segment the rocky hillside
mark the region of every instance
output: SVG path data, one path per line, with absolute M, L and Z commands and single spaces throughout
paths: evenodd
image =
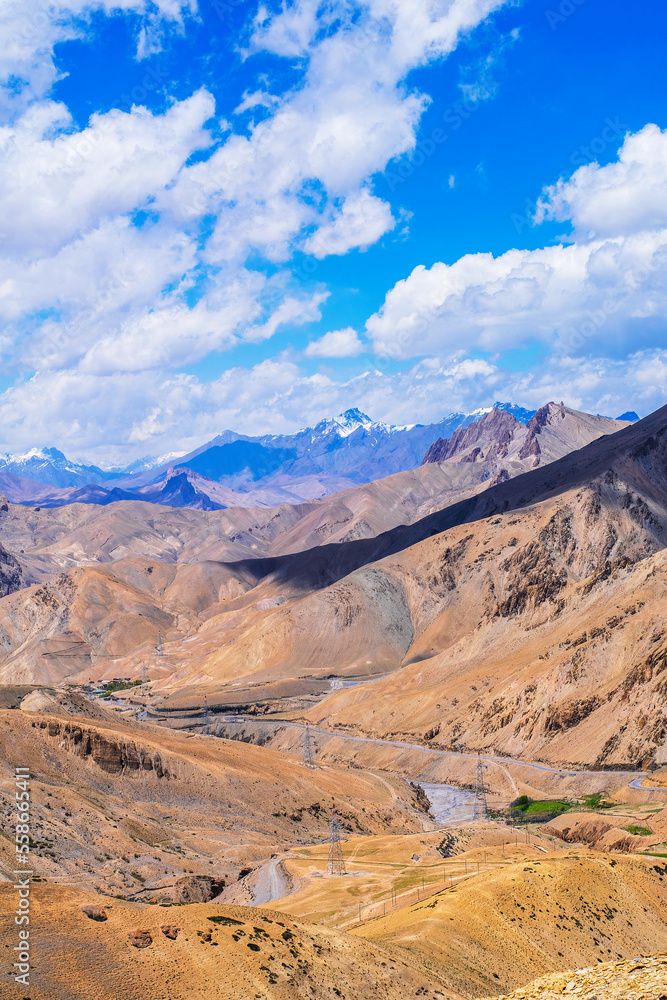
M 504 469 L 506 461 L 528 462 L 526 467 L 536 467 L 557 459 L 588 444 L 605 434 L 612 434 L 626 426 L 629 422 L 595 416 L 570 409 L 562 404 L 550 402 L 538 410 L 525 424 L 518 421 L 511 413 L 495 408 L 480 420 L 456 431 L 451 438 L 437 440 L 427 452 L 421 464 L 450 461 L 469 463 L 485 463 L 489 468 L 489 475 Z
M 91 719 L 85 713 L 85 704 L 72 716 L 53 703 L 51 711 L 0 710 L 0 818 L 7 825 L 14 812 L 13 761 L 20 760 L 31 769 L 31 863 L 36 875 L 49 881 L 72 880 L 85 888 L 138 899 L 169 899 L 182 889 L 179 879 L 191 875 L 230 884 L 287 846 L 326 841 L 332 803 L 336 803 L 345 832 L 382 833 L 418 832 L 424 828 L 424 814 L 410 785 L 398 776 L 381 777 L 332 764 L 317 770 L 304 768 L 297 757 L 262 747 L 205 736 L 193 736 L 123 718 Z M 0 835 L 0 880 L 11 877 L 15 862 L 13 839 Z M 37 707 L 34 692 L 22 704 Z
M 664 655 L 665 545 L 667 541 L 667 407 L 652 416 L 516 478 L 477 488 L 427 515 L 378 533 L 299 549 L 299 538 L 336 538 L 335 507 L 282 508 L 253 528 L 253 512 L 236 511 L 222 539 L 209 537 L 213 519 L 233 512 L 162 511 L 142 520 L 143 505 L 118 504 L 105 512 L 31 511 L 29 520 L 12 508 L 4 515 L 3 530 L 34 541 L 22 558 L 35 567 L 91 553 L 98 565 L 68 570 L 0 600 L 0 679 L 45 682 L 122 674 L 137 677 L 147 662 L 155 691 L 172 698 L 184 691 L 199 706 L 204 689 L 216 704 L 252 704 L 283 697 L 322 693 L 330 677 L 389 677 L 332 693 L 310 715 L 330 723 L 436 740 L 436 745 L 492 749 L 575 763 L 634 766 L 662 761 L 665 735 L 661 713 Z M 354 514 L 398 517 L 404 495 L 391 480 L 369 486 Z M 450 460 L 422 467 L 428 476 L 479 465 Z M 562 427 L 571 418 L 550 413 L 535 425 Z M 201 559 L 216 544 L 228 557 Z M 158 634 L 163 638 L 163 656 L 153 656 Z M 411 494 L 407 509 L 418 509 L 422 501 Z
M 20 565 L 17 559 L 0 544 L 0 597 L 11 593 L 19 589 L 22 585 L 22 574 Z
M 270 911 L 203 903 L 171 908 L 119 900 L 69 886 L 35 885 L 32 890 L 31 916 L 36 920 L 35 940 L 39 942 L 39 958 L 30 974 L 30 995 L 33 1000 L 91 1000 L 98 997 L 131 1000 L 226 1000 L 232 997 L 271 1000 L 308 1000 L 315 996 L 324 1000 L 403 1000 L 407 995 L 433 1000 L 452 997 L 440 989 L 440 979 L 426 974 L 418 962 L 370 943 Z M 0 924 L 4 941 L 15 939 L 12 910 L 15 890 L 10 886 L 0 886 Z M 26 989 L 8 980 L 1 986 L 5 1000 L 22 1000 Z
M 645 1000 L 667 1000 L 667 953 L 643 956 L 628 960 L 622 960 L 545 976 L 522 988 L 497 1000 L 562 1000 L 562 996 L 588 998 L 599 997 L 605 1000 L 628 1000 L 641 997 Z

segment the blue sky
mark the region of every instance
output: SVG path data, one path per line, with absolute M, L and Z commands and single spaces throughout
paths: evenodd
M 227 427 L 251 433 L 296 429 L 354 405 L 389 423 L 424 422 L 506 398 L 533 408 L 554 397 L 579 408 L 615 415 L 631 407 L 644 414 L 665 401 L 667 377 L 667 115 L 663 65 L 667 9 L 655 0 L 631 8 L 617 0 L 430 0 L 266 4 L 248 0 L 58 2 L 53 6 L 4 10 L 3 34 L 14 42 L 0 59 L 1 209 L 0 449 L 14 452 L 47 444 L 100 463 L 189 450 Z

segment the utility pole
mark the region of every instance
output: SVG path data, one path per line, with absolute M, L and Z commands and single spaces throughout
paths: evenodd
M 314 768 L 313 743 L 308 726 L 306 726 L 303 750 L 303 765 L 307 767 Z
M 156 647 L 156 656 L 162 656 L 163 653 L 162 640 L 161 634 L 159 632 Z
M 202 735 L 209 734 L 209 717 L 207 701 L 207 697 L 204 695 L 203 718 Z
M 346 870 L 341 847 L 339 824 L 336 809 L 334 804 L 332 811 L 330 833 L 330 842 L 327 869 L 327 874 L 332 875 L 346 875 Z
M 141 687 L 140 692 L 142 696 L 146 696 L 148 694 L 147 681 L 147 668 L 145 664 L 143 664 L 142 669 L 142 676 Z
M 484 772 L 488 767 L 483 763 L 478 755 L 476 771 L 475 796 L 473 812 L 473 821 L 487 818 L 488 812 L 486 798 L 486 786 L 484 780 Z

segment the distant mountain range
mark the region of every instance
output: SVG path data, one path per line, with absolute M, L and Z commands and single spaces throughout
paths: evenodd
M 528 424 L 536 412 L 510 403 L 496 402 L 493 407 L 481 408 L 471 413 L 452 413 L 436 424 L 396 426 L 375 421 L 355 408 L 291 435 L 248 436 L 227 430 L 189 454 L 166 460 L 143 459 L 126 468 L 106 470 L 72 461 L 56 448 L 34 449 L 23 455 L 0 455 L 0 489 L 15 503 L 53 507 L 71 503 L 109 504 L 118 500 L 146 501 L 172 506 L 211 510 L 234 506 L 272 506 L 282 503 L 299 503 L 419 466 L 434 444 L 479 421 L 494 409 L 509 415 L 522 426 Z M 634 413 L 618 418 L 625 420 L 639 419 Z

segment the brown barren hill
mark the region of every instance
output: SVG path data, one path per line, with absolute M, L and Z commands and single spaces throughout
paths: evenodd
M 315 769 L 303 767 L 297 757 L 263 747 L 206 736 L 190 736 L 152 725 L 52 713 L 0 710 L 0 810 L 7 818 L 13 814 L 13 767 L 19 761 L 31 771 L 31 834 L 34 845 L 31 860 L 35 874 L 50 881 L 65 881 L 133 898 L 196 899 L 198 888 L 237 881 L 242 870 L 254 870 L 279 849 L 327 841 L 332 804 L 336 803 L 346 836 L 351 829 L 358 833 L 420 832 L 425 825 L 412 788 L 399 777 L 383 776 L 330 763 Z M 0 839 L 0 875 L 10 879 L 15 865 L 13 837 L 8 829 Z
M 313 715 L 349 725 L 371 725 L 375 732 L 420 735 L 442 720 L 443 708 L 437 689 L 451 691 L 441 742 L 525 753 L 557 744 L 558 760 L 609 764 L 657 760 L 664 738 L 658 713 L 664 645 L 660 630 L 667 515 L 665 470 L 667 407 L 644 420 L 596 440 L 580 450 L 376 536 L 338 542 L 278 556 L 178 564 L 127 555 L 130 542 L 112 550 L 122 556 L 110 566 L 81 567 L 0 600 L 1 652 L 0 677 L 27 682 L 109 676 L 109 672 L 137 677 L 148 660 L 156 692 L 174 699 L 182 689 L 198 705 L 197 688 L 215 692 L 217 705 L 258 703 L 279 684 L 300 680 L 305 694 L 330 677 L 394 675 L 371 690 L 366 685 L 331 695 Z M 571 419 L 550 404 L 535 433 L 544 440 Z M 610 719 L 620 711 L 627 723 L 614 744 Z M 164 639 L 164 654 L 158 663 L 152 654 L 158 634 Z M 580 724 L 591 727 L 584 741 L 570 731 Z M 231 697 L 241 685 L 249 690 L 245 703 Z M 650 696 L 644 705 L 642 683 Z
M 449 987 L 468 996 L 494 996 L 515 989 L 544 974 L 667 950 L 667 871 L 659 860 L 603 855 L 584 851 L 552 854 L 508 866 L 494 873 L 478 875 L 425 901 L 369 923 L 352 932 L 374 942 L 396 947 L 420 958 L 431 967 L 444 969 Z
M 585 446 L 605 434 L 612 434 L 627 426 L 626 422 L 588 414 L 551 402 L 538 410 L 527 424 L 520 423 L 511 414 L 494 408 L 480 420 L 456 431 L 451 438 L 437 440 L 425 455 L 422 464 L 452 462 L 486 464 L 490 471 L 497 472 L 502 469 L 517 474 L 511 463 L 524 463 L 524 471 L 551 462 Z
M 396 955 L 375 944 L 289 918 L 280 913 L 208 903 L 171 908 L 121 901 L 70 887 L 37 884 L 32 887 L 30 941 L 34 954 L 29 993 L 31 1000 L 251 1000 L 300 1000 L 316 996 L 325 1000 L 402 1000 L 407 996 L 458 1000 L 455 994 L 443 988 L 439 979 L 423 971 L 419 959 Z M 2 943 L 11 946 L 17 937 L 12 915 L 15 893 L 11 885 L 0 885 L 0 922 Z M 3 1000 L 23 1000 L 27 991 L 4 972 L 0 990 Z M 86 905 L 103 905 L 108 918 L 103 923 L 90 920 L 81 910 Z M 174 938 L 160 930 L 167 917 L 180 928 Z

